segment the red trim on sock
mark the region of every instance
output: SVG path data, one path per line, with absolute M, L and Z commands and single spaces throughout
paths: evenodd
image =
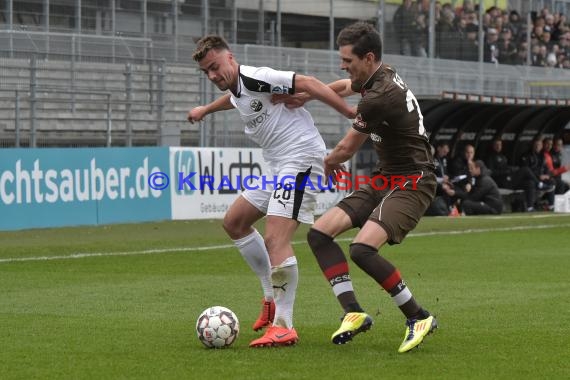
M 345 274 L 349 271 L 347 262 L 342 262 L 328 268 L 323 272 L 328 281 L 329 280 L 343 274 Z
M 397 285 L 401 280 L 400 272 L 396 269 L 392 274 L 381 283 L 381 286 L 387 291 L 389 291 Z

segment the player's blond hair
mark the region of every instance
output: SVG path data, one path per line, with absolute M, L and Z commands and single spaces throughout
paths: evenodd
M 209 51 L 214 50 L 230 50 L 229 45 L 223 37 L 216 35 L 206 35 L 196 42 L 196 47 L 192 55 L 193 60 L 197 62 L 201 61 L 205 57 Z

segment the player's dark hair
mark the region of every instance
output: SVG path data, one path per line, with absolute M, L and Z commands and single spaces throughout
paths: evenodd
M 214 50 L 230 50 L 229 45 L 223 37 L 216 35 L 208 35 L 203 37 L 196 42 L 196 47 L 192 55 L 193 60 L 197 62 L 201 61 L 205 57 L 209 51 Z
M 372 25 L 363 21 L 359 21 L 342 29 L 337 38 L 337 45 L 341 47 L 347 45 L 352 45 L 352 53 L 362 59 L 367 53 L 372 52 L 378 62 L 382 57 L 382 43 L 380 35 Z

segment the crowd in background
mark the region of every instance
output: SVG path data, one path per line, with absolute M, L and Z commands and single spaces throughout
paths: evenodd
M 434 154 L 438 184 L 436 196 L 426 215 L 442 216 L 493 214 L 503 213 L 504 200 L 500 189 L 519 190 L 521 197 L 508 200 L 518 204 L 510 204 L 512 211 L 554 210 L 554 194 L 563 194 L 570 190 L 570 185 L 562 179 L 562 174 L 570 169 L 570 165 L 564 165 L 562 160 L 563 142 L 562 138 L 544 138 L 537 136 L 533 141 L 529 150 L 521 156 L 516 164 L 511 164 L 502 151 L 502 140 L 497 138 L 493 142 L 490 152 L 476 152 L 474 145 L 466 144 L 456 157 L 449 157 L 450 148 L 448 141 L 440 141 L 435 144 Z
M 465 0 L 461 6 L 454 9 L 450 3 L 442 4 L 436 0 L 435 11 L 435 28 L 436 32 L 434 57 L 438 58 L 471 61 L 478 61 L 479 53 L 479 25 L 481 22 L 484 35 L 483 61 L 497 64 L 526 65 L 528 52 L 527 21 L 516 10 L 506 11 L 494 6 L 483 12 L 483 19 L 479 20 L 479 7 L 470 0 Z M 544 8 L 539 12 L 531 12 L 532 23 L 530 34 L 530 65 L 544 67 L 570 68 L 570 26 L 564 14 L 551 12 L 548 8 Z M 414 56 L 428 56 L 429 0 L 404 0 L 394 15 L 393 23 L 400 48 L 400 54 Z

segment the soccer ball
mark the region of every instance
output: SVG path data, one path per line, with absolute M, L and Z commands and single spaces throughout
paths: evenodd
M 230 346 L 237 338 L 239 333 L 239 322 L 237 316 L 228 308 L 220 306 L 213 306 L 203 311 L 198 318 L 196 325 L 196 331 L 199 339 L 207 348 L 222 348 Z

